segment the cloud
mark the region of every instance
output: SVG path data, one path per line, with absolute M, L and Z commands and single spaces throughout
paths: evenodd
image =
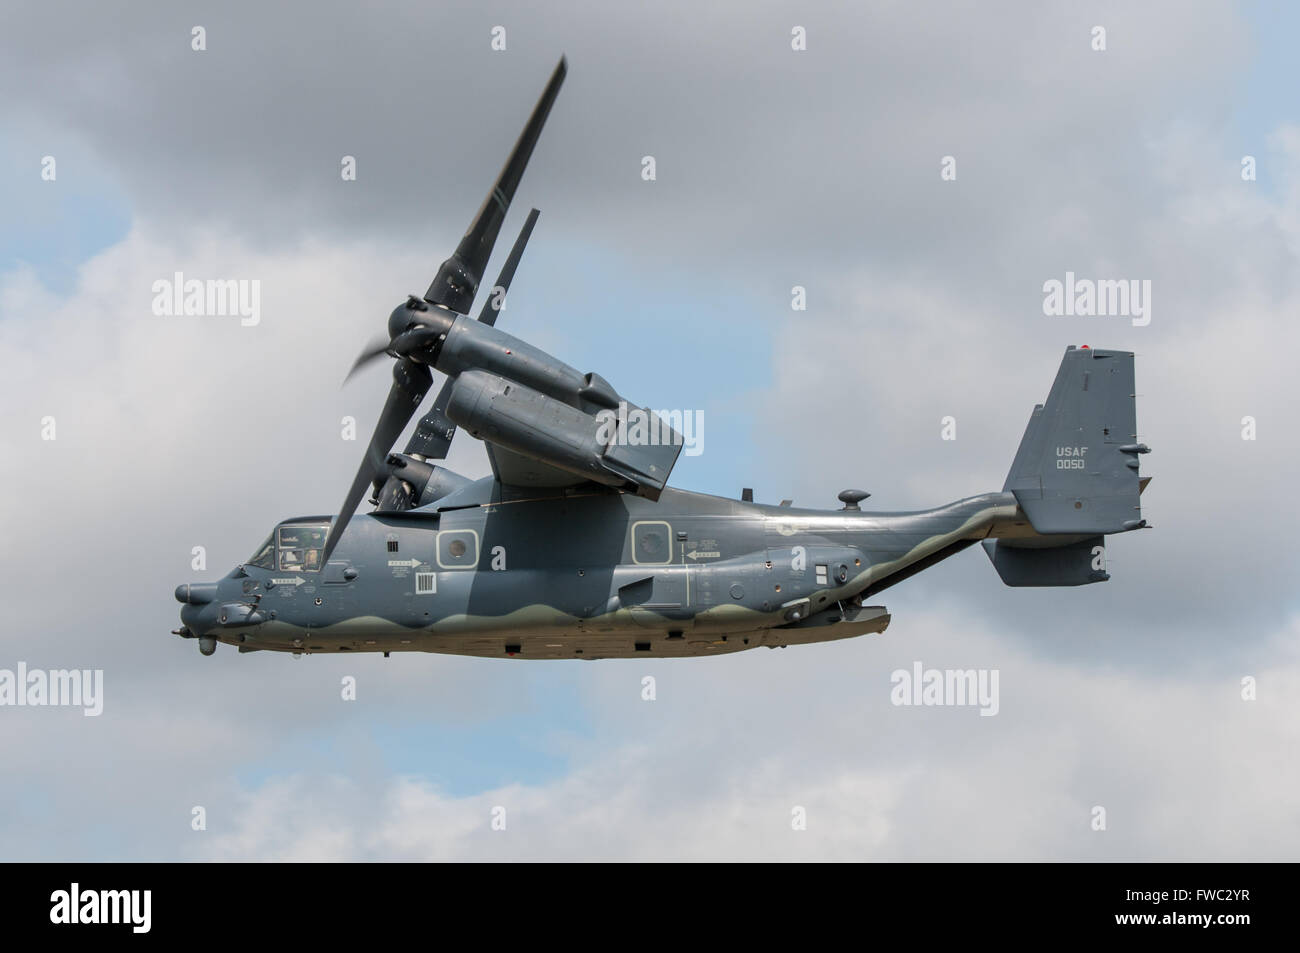
M 1300 623 L 1274 634 L 1285 660 L 1256 673 L 1260 699 L 1244 702 L 1237 678 L 1187 679 L 1138 675 L 1119 669 L 1089 672 L 1008 649 L 1000 634 L 947 613 L 929 613 L 898 643 L 862 642 L 844 653 L 858 663 L 850 676 L 825 678 L 824 653 L 806 652 L 792 670 L 763 658 L 738 662 L 749 681 L 716 679 L 717 663 L 663 666 L 657 680 L 662 698 L 695 697 L 684 704 L 631 701 L 648 711 L 618 716 L 606 732 L 609 747 L 554 782 L 508 786 L 455 798 L 427 781 L 405 777 L 285 776 L 243 791 L 195 842 L 194 856 L 223 860 L 710 859 L 1007 859 L 1285 859 L 1294 855 L 1297 831 L 1287 795 L 1299 778 L 1285 755 L 1297 743 L 1299 666 L 1294 647 Z M 910 667 L 913 658 L 937 667 L 971 658 L 998 660 L 1003 712 L 985 719 L 974 709 L 896 708 L 888 704 L 890 666 Z M 809 706 L 789 689 L 807 675 L 830 700 Z M 717 692 L 711 703 L 727 713 L 714 722 L 700 719 L 699 702 Z M 807 830 L 791 829 L 794 809 L 805 811 Z M 1097 806 L 1105 809 L 1105 831 L 1092 829 Z M 635 699 L 635 679 L 624 678 L 623 698 Z M 504 815 L 504 831 L 491 825 Z

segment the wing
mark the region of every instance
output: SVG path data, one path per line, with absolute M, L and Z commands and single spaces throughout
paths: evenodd
M 579 485 L 584 481 L 570 473 L 537 460 L 489 443 L 485 445 L 496 481 L 506 486 L 544 488 L 559 488 Z

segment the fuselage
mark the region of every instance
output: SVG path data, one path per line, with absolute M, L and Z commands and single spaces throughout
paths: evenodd
M 295 652 L 414 651 L 535 659 L 711 655 L 765 645 L 775 647 L 882 631 L 890 619 L 882 607 L 863 607 L 862 598 L 1018 519 L 1015 498 L 1005 493 L 984 494 L 930 510 L 895 514 L 769 506 L 668 489 L 657 502 L 602 488 L 511 492 L 489 478 L 468 485 L 422 509 L 357 516 L 325 566 L 319 554 L 329 517 L 285 520 L 255 556 L 218 583 L 195 587 L 181 615 L 189 634 L 239 646 L 242 651 L 275 650 Z

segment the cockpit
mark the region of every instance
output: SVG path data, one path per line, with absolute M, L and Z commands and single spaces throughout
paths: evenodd
M 330 526 L 329 522 L 314 519 L 310 521 L 290 521 L 280 524 L 257 550 L 246 566 L 275 571 L 319 571 L 322 566 L 324 547 Z

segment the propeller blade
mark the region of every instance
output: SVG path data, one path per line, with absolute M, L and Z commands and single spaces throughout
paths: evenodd
M 400 334 L 390 341 L 374 340 L 358 357 L 345 378 L 344 384 L 362 367 L 388 352 L 403 357 L 436 343 L 442 332 L 438 329 L 426 326 L 417 326 Z
M 385 339 L 376 338 L 365 348 L 357 358 L 345 377 L 345 384 L 364 366 L 387 353 L 391 343 Z
M 432 408 L 420 421 L 404 452 L 409 455 L 415 455 L 428 460 L 445 460 L 457 427 L 446 415 L 446 408 L 449 402 L 455 379 L 448 377 L 436 398 Z
M 328 562 L 329 558 L 371 483 L 380 476 L 387 474 L 387 456 L 393 445 L 420 405 L 432 381 L 432 374 L 426 366 L 404 357 L 394 367 L 394 381 L 361 465 L 348 492 L 338 517 L 334 522 L 326 541 L 322 565 Z
M 540 212 L 534 207 L 530 212 L 522 229 L 511 250 L 494 287 L 486 300 L 477 321 L 494 326 L 500 309 L 504 307 L 506 295 Z M 500 289 L 500 308 L 496 306 L 494 300 L 497 296 L 497 289 Z
M 562 56 L 496 182 L 452 256 L 443 263 L 425 295 L 425 300 L 460 314 L 468 314 L 472 307 L 480 281 L 506 213 L 567 72 L 567 61 Z

